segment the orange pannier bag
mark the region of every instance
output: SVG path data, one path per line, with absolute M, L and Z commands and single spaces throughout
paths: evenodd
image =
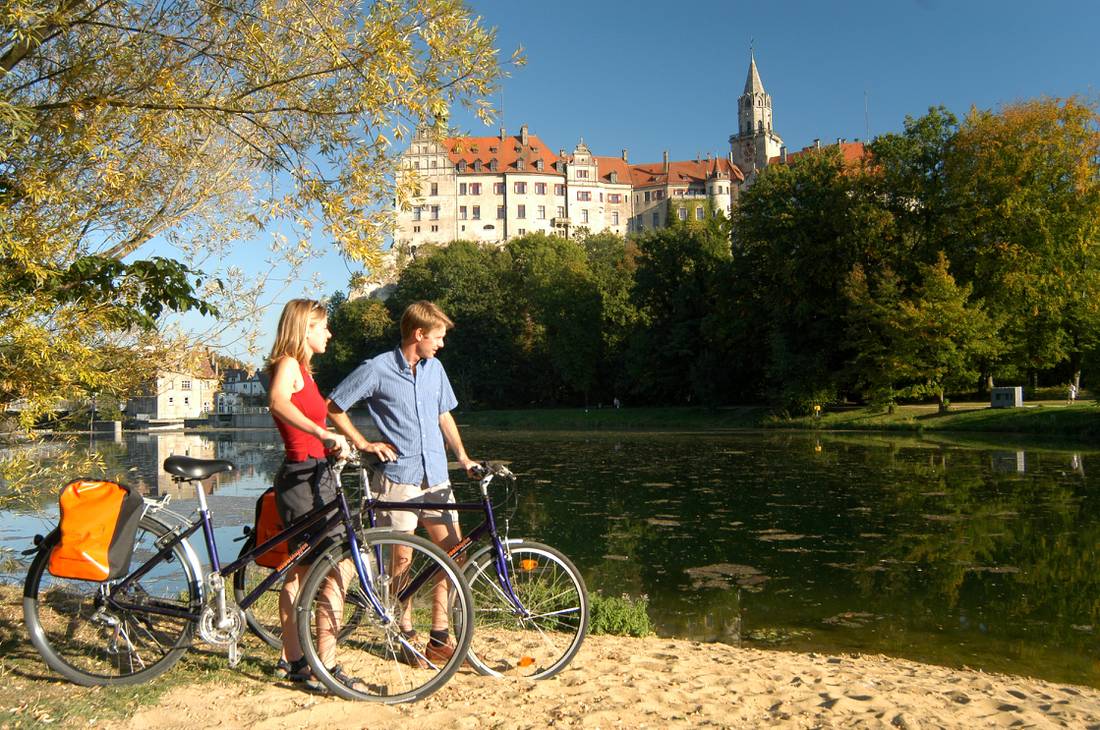
M 274 488 L 270 487 L 257 500 L 255 512 L 254 546 L 259 546 L 275 536 L 285 528 L 277 510 Z M 277 569 L 289 559 L 289 547 L 287 542 L 283 541 L 275 545 L 267 551 L 255 558 L 255 563 L 262 566 Z
M 94 581 L 103 581 L 117 578 L 129 572 L 137 528 L 144 509 L 144 500 L 139 493 L 124 485 L 109 481 L 77 479 L 64 486 L 59 498 L 60 510 L 59 543 L 52 549 L 48 564 L 48 571 L 56 577 Z

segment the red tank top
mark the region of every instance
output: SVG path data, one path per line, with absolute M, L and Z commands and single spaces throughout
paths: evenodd
M 284 443 L 287 462 L 300 462 L 310 458 L 324 458 L 325 454 L 322 442 L 316 437 L 287 424 L 273 415 L 273 417 Z M 327 412 L 325 401 L 305 366 L 300 364 L 304 385 L 302 389 L 291 396 L 290 402 L 300 410 L 305 416 L 324 429 Z

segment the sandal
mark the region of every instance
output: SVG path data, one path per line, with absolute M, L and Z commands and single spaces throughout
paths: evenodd
M 273 672 L 273 674 L 277 680 L 286 680 L 291 672 L 291 665 L 286 659 L 280 659 L 277 663 Z
M 341 665 L 337 664 L 329 670 L 329 673 L 339 682 L 350 689 L 361 692 L 366 692 L 368 688 L 365 682 L 359 678 L 351 676 L 345 673 Z
M 288 670 L 285 679 L 311 692 L 323 692 L 325 689 L 322 683 L 314 677 L 306 659 L 303 657 L 298 660 L 291 662 L 287 665 Z

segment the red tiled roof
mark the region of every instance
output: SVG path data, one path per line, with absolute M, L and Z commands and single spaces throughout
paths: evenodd
M 841 142 L 840 148 L 845 166 L 856 166 L 868 155 L 862 142 Z M 837 144 L 823 145 L 819 148 L 812 146 L 808 146 L 798 151 L 789 153 L 787 157 L 788 162 L 807 154 L 822 150 L 835 149 Z M 779 156 L 769 158 L 769 164 L 778 164 L 781 160 Z
M 630 184 L 632 179 L 630 165 L 620 157 L 607 157 L 594 155 L 593 158 L 596 162 L 598 171 L 598 178 L 600 182 L 611 183 L 610 174 L 613 172 L 617 173 L 617 183 L 626 184 Z
M 560 159 L 536 135 L 529 135 L 527 146 L 522 145 L 520 135 L 505 136 L 503 141 L 498 136 L 482 137 L 459 137 L 447 138 L 443 142 L 452 163 L 456 165 L 461 161 L 466 161 L 466 173 L 474 173 L 474 162 L 480 158 L 482 165 L 482 172 L 490 172 L 490 161 L 495 159 L 498 165 L 497 172 L 518 172 L 517 160 L 524 160 L 524 173 L 533 172 L 537 174 L 536 161 L 542 159 L 544 173 L 555 173 L 554 163 Z
M 716 172 L 725 173 L 734 181 L 744 181 L 744 175 L 738 167 L 725 158 L 716 158 L 709 160 L 670 161 L 667 175 L 664 170 L 664 163 L 647 163 L 630 166 L 632 187 L 646 187 L 660 185 L 669 185 L 697 183 L 703 183 Z

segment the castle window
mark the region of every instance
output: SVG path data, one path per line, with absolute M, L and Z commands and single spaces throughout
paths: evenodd
M 534 190 L 535 188 L 535 194 L 540 195 L 545 195 L 546 191 L 546 183 L 535 183 Z
M 696 220 L 700 221 L 704 220 L 705 214 L 704 208 L 701 206 L 695 208 Z
M 679 220 L 684 221 L 687 219 L 687 213 L 686 209 L 681 207 L 677 209 L 677 212 Z
M 472 206 L 472 220 L 480 220 L 480 206 Z

